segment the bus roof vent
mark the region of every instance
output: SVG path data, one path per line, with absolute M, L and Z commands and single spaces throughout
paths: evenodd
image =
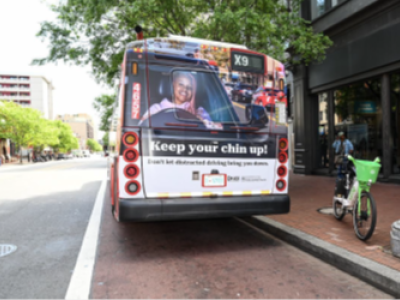
M 175 40 L 179 41 L 194 42 L 201 44 L 208 44 L 212 46 L 220 47 L 233 48 L 248 49 L 246 46 L 238 44 L 222 42 L 215 41 L 204 39 L 190 37 L 186 36 L 182 36 L 169 34 L 168 37 Z

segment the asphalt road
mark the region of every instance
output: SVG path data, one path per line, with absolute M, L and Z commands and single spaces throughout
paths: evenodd
M 116 222 L 110 213 L 109 186 L 104 196 L 104 206 L 91 290 L 91 298 L 291 298 L 391 298 L 384 293 L 324 263 L 269 235 L 252 228 L 235 218 L 213 220 L 125 224 Z M 0 259 L 0 298 L 64 298 L 74 269 L 95 200 L 102 181 L 106 175 L 106 158 L 101 158 L 43 163 L 28 167 L 15 167 L 0 170 L 0 244 L 12 244 L 18 247 L 17 251 Z
M 372 298 L 383 299 L 392 297 L 345 273 L 263 232 L 258 231 L 235 218 L 193 221 L 146 223 L 116 223 L 111 214 L 107 189 L 104 207 L 100 238 L 95 269 L 93 278 L 91 298 L 104 299 L 148 298 L 152 299 L 209 298 L 213 299 L 268 298 Z
M 16 252 L 0 258 L 0 298 L 64 298 L 76 261 L 87 225 L 101 181 L 105 178 L 106 168 L 106 158 L 92 158 L 90 159 L 77 159 L 66 161 L 39 163 L 29 167 L 21 166 L 16 166 L 0 169 L 0 244 L 12 244 L 18 247 Z

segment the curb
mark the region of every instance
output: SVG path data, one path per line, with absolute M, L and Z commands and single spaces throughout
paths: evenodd
M 349 251 L 305 233 L 301 231 L 285 225 L 263 216 L 253 216 L 255 217 L 243 218 L 240 219 L 260 228 L 286 242 L 318 258 L 351 275 L 360 279 L 385 292 L 400 299 L 400 272 L 353 253 Z

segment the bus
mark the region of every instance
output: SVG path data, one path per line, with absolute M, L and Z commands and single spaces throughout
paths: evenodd
M 290 199 L 288 193 L 288 140 L 285 90 L 284 65 L 264 54 L 251 51 L 242 45 L 171 35 L 167 37 L 141 39 L 127 45 L 121 68 L 121 76 L 116 109 L 113 118 L 116 123 L 116 138 L 115 155 L 110 157 L 109 172 L 112 213 L 117 221 L 155 221 L 259 215 L 288 213 L 290 209 Z M 244 99 L 261 92 L 282 94 L 275 98 L 275 108 L 269 111 L 260 103 L 255 103 L 254 99 L 242 102 L 231 99 L 233 90 Z

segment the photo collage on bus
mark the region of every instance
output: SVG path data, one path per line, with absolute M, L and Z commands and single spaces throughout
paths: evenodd
M 285 133 L 287 103 L 284 65 L 278 61 L 262 54 L 251 54 L 254 58 L 250 56 L 242 58 L 244 63 L 251 64 L 251 60 L 255 61 L 254 69 L 248 68 L 243 71 L 239 68 L 235 68 L 235 62 L 238 58 L 232 56 L 231 48 L 222 47 L 188 41 L 177 41 L 169 39 L 156 38 L 147 41 L 147 51 L 161 58 L 181 57 L 184 61 L 180 65 L 174 64 L 171 59 L 171 64 L 152 64 L 148 66 L 149 102 L 148 107 L 140 117 L 139 125 L 146 126 L 150 120 L 152 124 L 174 123 L 178 120 L 184 123 L 196 123 L 201 128 L 217 130 L 222 130 L 227 126 L 237 125 L 237 126 L 257 128 L 257 131 L 266 132 Z M 139 91 L 133 88 L 133 99 Z M 246 53 L 244 49 L 237 50 Z M 170 117 L 173 110 L 173 119 Z M 248 57 L 250 61 L 246 61 Z

